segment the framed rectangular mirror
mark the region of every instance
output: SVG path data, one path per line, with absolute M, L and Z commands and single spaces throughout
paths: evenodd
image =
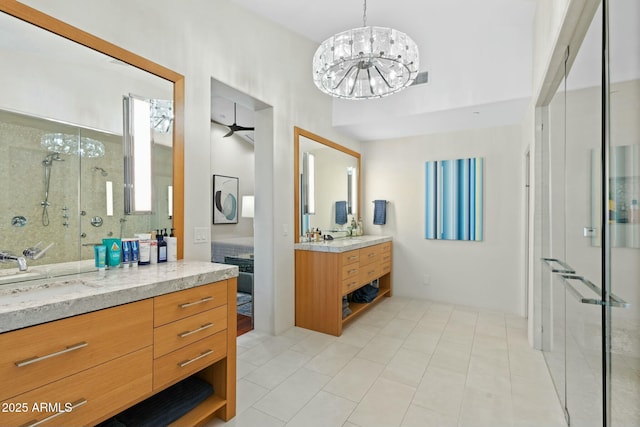
M 294 210 L 296 235 L 295 242 L 300 242 L 300 238 L 310 229 L 318 228 L 324 231 L 339 228 L 345 223 L 340 224 L 335 220 L 347 220 L 341 213 L 336 211 L 336 205 L 343 207 L 345 216 L 353 215 L 356 221 L 361 214 L 360 192 L 360 154 L 350 149 L 299 127 L 294 127 Z
M 52 252 L 61 253 L 69 246 L 72 260 L 92 258 L 90 245 L 107 233 L 106 226 L 115 237 L 124 227 L 128 235 L 138 228 L 174 228 L 178 241 L 178 259 L 183 257 L 184 118 L 184 77 L 180 74 L 18 2 L 5 1 L 0 4 L 0 51 L 7 60 L 1 70 L 0 131 L 0 152 L 19 170 L 29 170 L 32 176 L 6 177 L 11 186 L 34 199 L 24 207 L 24 213 L 16 212 L 9 200 L 0 199 L 0 216 L 9 218 L 0 222 L 0 249 L 20 253 L 26 246 L 41 241 L 57 243 Z M 157 213 L 157 220 L 139 224 L 132 217 L 124 217 L 122 122 L 122 97 L 130 93 L 141 93 L 148 97 L 170 100 L 173 104 L 173 118 L 172 129 L 163 144 L 154 144 L 153 180 L 157 197 L 151 210 Z M 55 147 L 56 140 L 50 136 L 47 147 L 44 141 L 46 135 L 57 133 L 76 143 L 77 150 L 65 152 Z M 84 142 L 99 141 L 105 151 L 97 158 L 78 152 L 87 148 Z M 69 260 L 48 254 L 33 264 L 49 264 Z M 27 222 L 15 221 L 23 227 L 11 225 L 11 217 L 24 217 Z M 48 170 L 50 180 L 48 192 L 42 181 Z M 43 224 L 45 207 L 50 226 Z M 28 145 L 15 143 L 20 136 Z M 117 77 L 104 77 L 107 72 L 116 73 Z M 1 169 L 8 172 L 13 168 L 6 164 Z

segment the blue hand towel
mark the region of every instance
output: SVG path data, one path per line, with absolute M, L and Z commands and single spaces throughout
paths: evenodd
M 378 225 L 382 225 L 386 224 L 386 208 L 387 200 L 374 200 L 374 215 L 373 224 Z
M 337 201 L 335 204 L 335 220 L 336 224 L 342 225 L 347 223 L 347 202 L 345 201 Z

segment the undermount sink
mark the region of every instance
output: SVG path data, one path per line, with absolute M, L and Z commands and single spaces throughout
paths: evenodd
M 36 272 L 18 272 L 14 270 L 7 270 L 5 271 L 0 271 L 0 285 L 12 283 L 21 282 L 42 278 L 44 276 L 40 273 Z
M 66 280 L 49 279 L 44 279 L 34 280 L 30 282 L 20 282 L 0 287 L 0 306 L 7 305 L 18 304 L 25 301 L 33 300 L 35 295 L 42 295 L 42 298 L 53 298 L 63 295 L 81 294 L 86 293 L 91 286 L 83 280 L 76 279 Z

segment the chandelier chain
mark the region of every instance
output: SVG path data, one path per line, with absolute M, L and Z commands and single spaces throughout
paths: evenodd
M 368 26 L 366 25 L 367 17 L 366 19 L 367 5 L 366 0 L 364 0 L 363 11 L 363 27 L 364 27 Z

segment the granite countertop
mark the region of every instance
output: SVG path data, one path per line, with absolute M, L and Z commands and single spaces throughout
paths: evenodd
M 391 236 L 364 235 L 364 236 L 342 238 L 331 240 L 316 242 L 309 242 L 297 243 L 293 246 L 295 250 L 301 250 L 323 252 L 327 252 L 340 253 L 388 242 L 393 240 Z
M 201 261 L 182 261 L 126 268 L 87 272 L 9 284 L 0 285 L 0 333 L 136 301 L 172 292 L 190 288 L 238 276 L 238 267 Z M 84 265 L 86 261 L 77 263 Z

